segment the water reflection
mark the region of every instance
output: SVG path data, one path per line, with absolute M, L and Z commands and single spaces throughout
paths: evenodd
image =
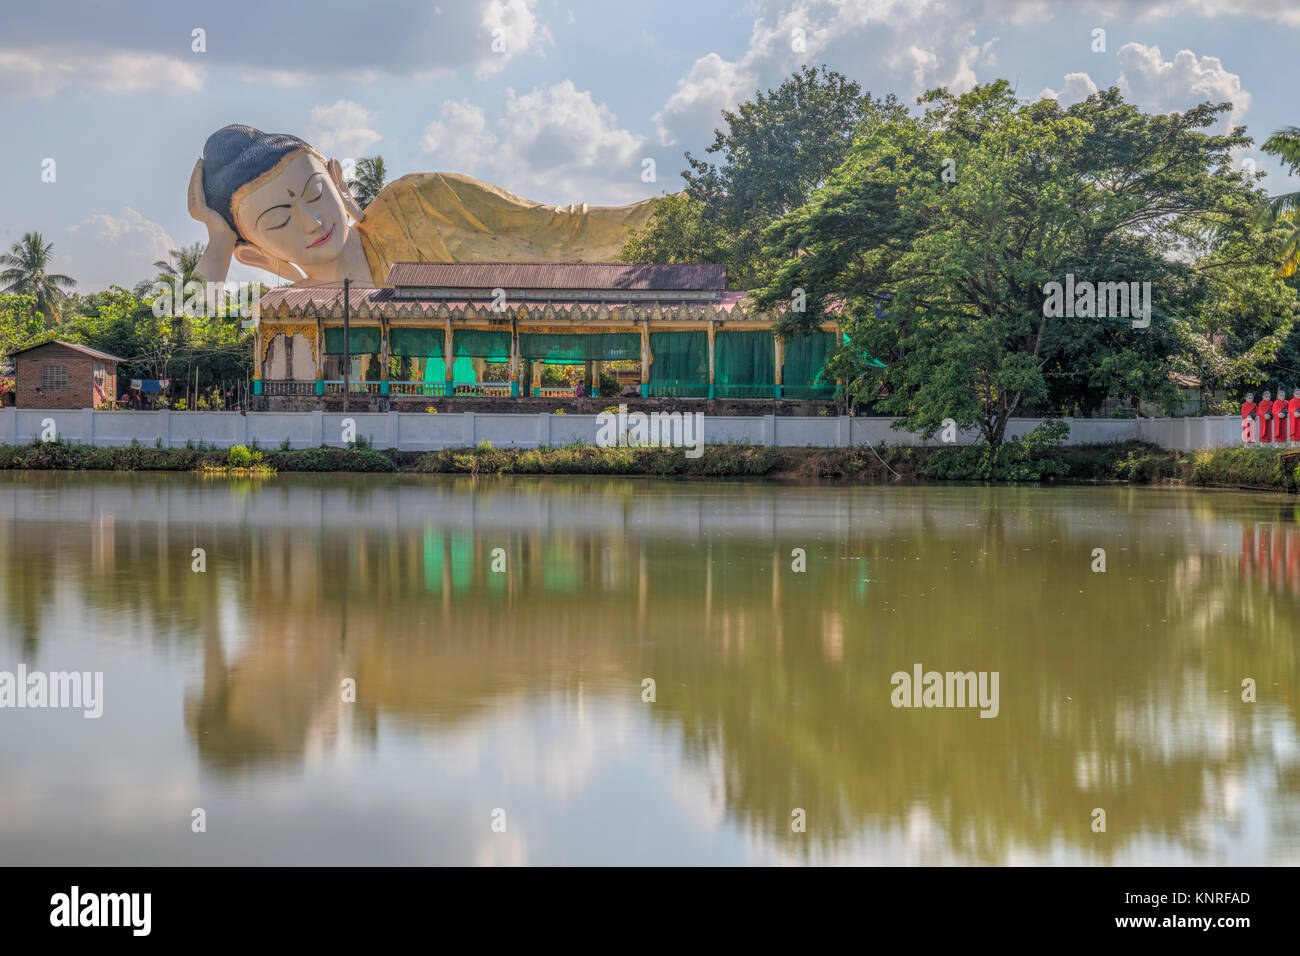
M 1119 488 L 842 488 L 604 480 L 294 479 L 226 484 L 188 478 L 14 475 L 0 483 L 0 669 L 103 666 L 107 700 L 103 727 L 48 713 L 0 711 L 0 860 L 88 862 L 904 862 L 1278 863 L 1300 859 L 1296 698 L 1300 527 L 1292 499 Z M 918 662 L 927 669 L 1001 672 L 1001 715 L 988 721 L 972 710 L 894 710 L 889 676 Z M 188 833 L 189 807 L 212 805 L 226 835 L 206 843 Z M 509 834 L 491 834 L 488 813 L 502 806 L 512 815 Z M 807 811 L 807 833 L 790 832 L 793 809 Z M 1241 701 L 1242 679 L 1254 678 L 1259 702 Z M 1107 811 L 1107 833 L 1090 829 L 1096 807 Z M 1106 549 L 1107 572 L 1093 574 L 1094 548 Z M 191 571 L 193 548 L 206 551 L 206 573 Z M 643 678 L 656 681 L 656 702 L 641 701 Z M 357 703 L 342 701 L 341 683 L 356 680 Z M 806 551 L 807 572 L 792 571 L 793 549 Z

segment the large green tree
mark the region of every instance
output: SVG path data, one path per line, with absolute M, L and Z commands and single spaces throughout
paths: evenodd
M 1278 275 L 1284 277 L 1294 276 L 1300 266 L 1300 191 L 1293 191 L 1272 198 L 1262 205 L 1258 221 L 1281 223 L 1288 225 L 1289 233 L 1278 270 Z M 1263 145 L 1263 151 L 1279 156 L 1286 164 L 1291 174 L 1300 173 L 1300 127 L 1288 126 L 1274 133 Z
M 61 321 L 61 311 L 65 298 L 65 292 L 75 286 L 75 280 L 66 275 L 50 272 L 54 244 L 46 242 L 39 232 L 29 232 L 13 245 L 9 253 L 0 256 L 0 292 L 31 296 L 34 302 L 35 311 L 42 315 L 47 326 L 56 325 Z
M 762 281 L 767 261 L 762 255 L 762 230 L 805 202 L 843 160 L 853 140 L 855 129 L 864 118 L 905 112 L 892 96 L 878 100 L 838 72 L 806 65 L 775 89 L 756 93 L 752 99 L 722 113 L 723 127 L 717 129 L 707 153 L 716 155 L 717 160 L 699 159 L 686 152 L 685 194 L 661 204 L 649 222 L 631 237 L 622 257 L 626 261 L 710 261 L 727 265 L 729 287 L 747 290 Z
M 946 418 L 978 428 L 991 446 L 1001 444 L 1009 417 L 1031 411 L 1089 410 L 1111 395 L 1173 404 L 1169 359 L 1179 345 L 1169 320 L 1197 308 L 1201 284 L 1187 259 L 1188 242 L 1228 216 L 1248 219 L 1252 187 L 1231 170 L 1229 151 L 1249 142 L 1239 128 L 1221 136 L 1205 132 L 1230 106 L 1203 104 L 1181 114 L 1145 115 L 1111 88 L 1065 110 L 1052 100 L 1022 103 L 1003 80 L 958 96 L 941 89 L 926 94 L 922 116 L 889 115 L 864 122 L 846 160 L 810 202 L 769 228 L 769 254 L 782 262 L 757 297 L 758 307 L 783 310 L 782 333 L 798 335 L 833 315 L 852 340 L 833 356 L 829 372 L 848 382 L 851 395 L 899 416 L 899 425 L 932 434 Z M 1150 283 L 1150 326 L 1135 328 L 1131 318 L 1053 317 L 1044 306 L 1049 282 L 1065 284 L 1068 275 L 1093 283 Z M 886 359 L 885 369 L 869 368 L 866 353 Z

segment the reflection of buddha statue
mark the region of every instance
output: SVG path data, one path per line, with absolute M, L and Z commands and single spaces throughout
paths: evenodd
M 630 230 L 646 222 L 654 208 L 654 198 L 624 207 L 553 207 L 529 201 L 470 177 L 447 173 L 411 174 L 388 184 L 363 212 L 348 191 L 338 160 L 327 160 L 299 138 L 284 134 L 266 134 L 246 126 L 227 126 L 209 137 L 188 188 L 190 214 L 208 227 L 210 241 L 196 272 L 209 281 L 224 280 L 232 256 L 244 264 L 299 281 L 297 266 L 311 283 L 338 282 L 346 278 L 369 285 L 382 285 L 393 262 L 520 261 L 614 262 Z

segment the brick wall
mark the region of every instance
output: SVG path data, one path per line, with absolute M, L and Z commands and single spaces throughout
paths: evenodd
M 74 351 L 52 346 L 19 355 L 16 361 L 15 397 L 17 408 L 76 409 L 105 406 L 106 402 L 95 400 L 93 384 L 94 366 L 100 361 Z M 42 388 L 43 366 L 61 365 L 67 369 L 67 387 L 60 389 Z M 105 401 L 111 401 L 116 397 L 115 364 L 104 362 L 106 377 L 104 391 Z

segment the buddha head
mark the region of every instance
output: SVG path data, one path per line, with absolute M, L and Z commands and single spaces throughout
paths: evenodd
M 191 213 L 208 224 L 210 232 L 227 228 L 234 236 L 233 256 L 241 263 L 295 279 L 290 262 L 309 275 L 339 258 L 352 228 L 349 217 L 359 221 L 364 217 L 346 186 L 338 160 L 327 160 L 301 138 L 286 134 L 268 134 L 244 125 L 229 125 L 209 136 L 191 186 Z M 206 279 L 222 278 L 205 273 Z
M 1247 392 L 1245 396 L 1245 402 L 1255 402 L 1255 397 L 1253 392 Z

